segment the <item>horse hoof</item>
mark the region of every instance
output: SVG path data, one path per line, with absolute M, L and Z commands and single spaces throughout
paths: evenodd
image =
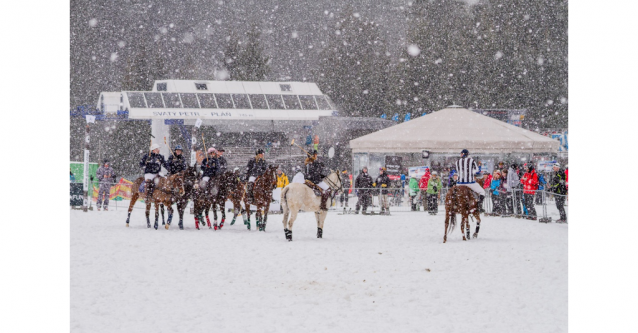
M 478 234 L 476 233 L 474 233 L 473 236 L 473 238 L 477 238 Z
M 169 225 L 165 225 L 165 229 L 168 230 L 169 229 Z
M 126 227 L 129 227 L 129 223 L 126 223 Z

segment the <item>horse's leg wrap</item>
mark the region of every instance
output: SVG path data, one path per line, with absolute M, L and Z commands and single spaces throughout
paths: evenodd
M 199 225 L 199 220 L 197 216 L 195 218 L 195 225 L 197 230 L 200 230 Z
M 129 210 L 126 222 L 127 226 L 128 226 L 130 219 L 131 212 Z
M 317 238 L 322 238 L 322 228 L 318 228 L 317 233 Z
M 285 236 L 288 241 L 292 241 L 292 231 L 288 229 L 284 229 L 285 233 Z

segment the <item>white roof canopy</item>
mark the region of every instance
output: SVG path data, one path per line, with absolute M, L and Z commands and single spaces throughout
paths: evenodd
M 371 152 L 419 153 L 423 150 L 438 153 L 459 153 L 463 149 L 468 149 L 471 154 L 479 153 L 483 154 L 494 153 L 530 153 L 557 152 L 559 145 L 558 141 L 463 108 L 447 108 L 350 141 L 350 146 L 354 153 Z
M 103 112 L 128 111 L 128 117 L 132 119 L 231 120 L 293 120 L 316 121 L 321 116 L 332 116 L 336 114 L 336 110 L 330 99 L 321 92 L 315 83 L 305 82 L 269 82 L 223 81 L 173 80 L 155 81 L 152 91 L 126 91 L 119 93 L 102 92 L 98 106 Z M 113 100 L 115 107 L 107 108 L 102 106 L 104 99 Z

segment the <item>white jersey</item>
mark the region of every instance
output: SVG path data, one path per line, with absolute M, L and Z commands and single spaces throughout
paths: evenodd
M 303 173 L 299 172 L 293 177 L 291 183 L 305 183 L 305 178 Z
M 457 184 L 468 184 L 475 183 L 474 174 L 478 173 L 481 170 L 473 159 L 469 157 L 465 157 L 459 159 L 456 163 L 456 168 L 458 175 L 458 179 Z

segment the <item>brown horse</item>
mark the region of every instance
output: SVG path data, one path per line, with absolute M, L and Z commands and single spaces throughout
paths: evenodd
M 172 218 L 172 208 L 173 196 L 178 195 L 183 193 L 183 176 L 180 174 L 176 174 L 168 177 L 169 178 L 160 177 L 158 184 L 154 189 L 152 198 L 146 201 L 146 206 L 145 213 L 147 221 L 147 228 L 151 228 L 150 221 L 150 214 L 151 204 L 155 201 L 155 223 L 154 228 L 158 230 L 158 222 L 160 205 L 167 205 L 169 212 L 169 225 Z M 131 213 L 136 202 L 142 193 L 139 190 L 140 186 L 144 181 L 144 177 L 140 177 L 133 182 L 132 191 L 132 196 L 128 211 L 126 226 L 129 227 L 130 217 Z
M 464 241 L 470 239 L 470 233 L 469 216 L 472 215 L 476 218 L 477 222 L 475 233 L 473 234 L 473 238 L 477 238 L 481 222 L 480 217 L 480 213 L 478 205 L 478 201 L 474 196 L 473 191 L 469 188 L 465 186 L 454 186 L 446 193 L 445 204 L 445 208 L 446 212 L 445 217 L 445 231 L 443 244 L 447 241 L 448 227 L 451 221 L 450 233 L 453 231 L 456 225 L 456 214 L 458 213 L 462 215 L 461 226 L 461 233 L 462 231 Z M 484 179 L 476 179 L 479 184 L 482 188 Z
M 180 230 L 183 230 L 183 220 L 184 212 L 189 200 L 192 195 L 194 186 L 198 179 L 198 175 L 195 167 L 189 166 L 183 172 L 183 181 L 184 193 L 176 197 L 177 208 L 179 215 L 179 223 L 178 225 Z
M 208 216 L 208 212 L 213 202 L 213 197 L 217 195 L 218 189 L 218 177 L 212 177 L 206 184 L 206 188 L 196 186 L 192 193 L 192 199 L 194 203 L 195 226 L 198 231 L 200 222 L 203 226 L 207 224 L 210 230 L 212 227 Z M 204 212 L 206 215 L 206 223 L 204 220 Z
M 210 190 L 211 196 L 209 201 L 205 201 L 207 205 L 204 208 L 206 219 L 210 227 L 210 223 L 208 213 L 212 209 L 214 217 L 214 221 L 213 226 L 214 230 L 220 229 L 224 226 L 225 220 L 225 203 L 231 192 L 236 187 L 239 181 L 232 171 L 226 171 L 226 172 L 216 176 L 214 185 L 217 190 Z M 218 206 L 221 213 L 221 222 L 218 227 L 217 220 L 218 220 L 217 213 Z
M 246 184 L 246 182 L 243 182 L 238 179 L 237 178 L 237 182 L 234 187 L 230 191 L 228 196 L 228 200 L 230 200 L 233 204 L 233 212 L 234 214 L 231 223 L 232 226 L 236 221 L 236 219 L 239 214 L 243 214 L 244 210 L 241 205 L 241 201 L 244 199 Z M 234 175 L 235 179 L 239 175 Z
M 248 230 L 250 230 L 250 217 L 251 213 L 250 206 L 251 204 L 256 206 L 256 225 L 259 229 L 259 231 L 265 231 L 267 220 L 267 216 L 271 201 L 272 201 L 272 193 L 276 185 L 277 178 L 275 172 L 278 166 L 270 165 L 262 175 L 256 178 L 253 190 L 254 200 L 251 202 L 247 196 L 244 196 L 245 211 L 242 211 L 242 216 L 246 225 Z M 247 212 L 247 219 L 246 216 L 246 210 Z

